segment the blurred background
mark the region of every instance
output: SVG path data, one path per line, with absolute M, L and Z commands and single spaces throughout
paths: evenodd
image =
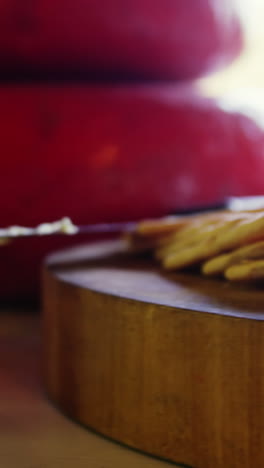
M 236 60 L 236 61 L 227 68 L 204 80 L 202 84 L 207 91 L 213 95 L 219 95 L 227 93 L 242 94 L 241 88 L 247 88 L 246 94 L 250 94 L 251 99 L 254 99 L 253 92 L 253 88 L 264 88 L 264 62 L 263 58 L 264 50 L 264 30 L 263 26 L 264 12 L 264 2 L 261 0 L 237 0 L 237 6 L 239 9 L 243 23 L 245 39 L 245 43 L 243 52 Z M 259 98 L 255 94 L 256 103 L 259 103 Z M 264 96 L 262 102 L 264 106 Z

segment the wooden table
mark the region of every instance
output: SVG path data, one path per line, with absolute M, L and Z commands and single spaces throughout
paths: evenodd
M 0 315 L 0 468 L 133 468 L 163 468 L 171 466 L 171 464 L 148 457 L 109 441 L 70 421 L 55 408 L 46 398 L 41 379 L 41 356 L 40 323 L 39 314 L 25 310 L 9 311 L 1 309 Z

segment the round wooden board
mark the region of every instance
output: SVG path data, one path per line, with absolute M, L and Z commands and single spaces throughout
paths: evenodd
M 50 397 L 71 417 L 105 435 L 148 453 L 196 468 L 248 468 L 264 466 L 264 293 L 260 288 L 236 286 L 220 280 L 211 280 L 190 274 L 165 274 L 150 259 L 129 255 L 120 241 L 112 241 L 76 248 L 50 256 L 44 268 L 43 283 L 45 371 L 46 384 Z

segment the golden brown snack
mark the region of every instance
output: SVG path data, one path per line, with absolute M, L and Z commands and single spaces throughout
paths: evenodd
M 224 250 L 223 246 L 219 243 L 218 239 L 220 239 L 230 231 L 232 231 L 237 224 L 241 223 L 241 218 L 236 218 L 238 219 L 225 220 L 205 230 L 201 233 L 198 234 L 196 239 L 194 235 L 193 244 L 183 248 L 167 251 L 166 254 L 162 259 L 162 264 L 165 269 L 181 269 L 201 262 L 220 253 Z
M 241 219 L 241 222 L 237 223 L 232 230 L 228 230 L 216 239 L 216 243 L 220 251 L 226 251 L 261 240 L 264 240 L 264 212 L 260 213 L 251 213 L 243 219 Z
M 135 233 L 131 235 L 131 244 L 142 246 L 153 252 L 155 258 L 159 260 L 163 268 L 170 270 L 176 270 L 195 265 L 203 264 L 201 270 L 203 274 L 208 275 L 224 274 L 227 279 L 234 280 L 241 279 L 264 278 L 264 209 L 249 211 L 225 211 L 182 217 L 170 217 L 159 220 L 142 222 L 137 226 Z
M 243 262 L 247 260 L 262 259 L 264 258 L 264 240 L 256 243 L 244 246 L 233 251 L 229 253 L 220 255 L 213 258 L 208 261 L 202 265 L 202 273 L 205 275 L 211 276 L 223 274 L 225 270 L 233 265 Z
M 229 267 L 225 272 L 225 278 L 231 281 L 252 281 L 257 280 L 264 279 L 264 260 L 262 259 L 260 260 L 250 261 Z
M 264 209 L 259 210 L 234 211 L 226 210 L 180 217 L 175 216 L 153 221 L 140 222 L 136 228 L 134 233 L 130 234 L 130 246 L 136 250 L 140 249 L 151 251 L 156 259 L 161 263 L 162 267 L 168 270 L 179 270 L 194 265 L 202 265 L 201 272 L 206 275 L 215 275 L 224 274 L 226 278 L 231 280 L 240 276 L 245 278 L 250 275 L 262 275 L 259 268 L 254 272 L 252 259 L 261 262 L 264 258 Z M 261 263 L 256 266 L 261 267 Z
M 185 248 L 193 246 L 206 239 L 211 231 L 222 225 L 229 220 L 233 220 L 235 218 L 241 218 L 241 215 L 235 214 L 236 215 L 224 212 L 219 212 L 212 214 L 213 213 L 208 214 L 198 215 L 190 217 L 187 225 L 160 240 L 160 248 L 155 253 L 156 258 L 161 260 L 170 254 L 174 253 Z
M 139 222 L 136 228 L 136 233 L 143 237 L 149 237 L 156 236 L 173 233 L 179 229 L 187 225 L 191 220 L 187 217 L 173 216 L 169 216 L 164 218 L 156 220 L 148 220 Z

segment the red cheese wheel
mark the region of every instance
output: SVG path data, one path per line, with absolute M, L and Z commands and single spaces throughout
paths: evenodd
M 242 44 L 242 34 L 234 0 L 105 0 L 101 2 L 97 0 L 39 0 L 35 1 L 23 0 L 0 0 L 0 52 L 1 70 L 26 74 L 39 72 L 43 74 L 78 73 L 105 78 L 113 77 L 177 79 L 182 80 L 203 75 L 227 64 L 240 52 Z
M 43 222 L 55 220 L 67 215 L 76 223 L 86 223 L 135 219 L 162 215 L 199 205 L 219 203 L 228 195 L 245 195 L 262 193 L 264 186 L 264 132 L 256 123 L 242 114 L 227 110 L 214 100 L 207 99 L 184 87 L 123 88 L 55 87 L 36 86 L 32 87 L 0 87 L 0 142 L 1 160 L 0 183 L 0 223 L 2 227 L 12 224 L 33 225 Z M 21 240 L 0 249 L 0 296 L 10 297 L 11 293 L 20 298 L 30 296 L 36 289 L 38 282 L 37 270 L 43 257 L 50 250 L 77 242 L 81 242 L 84 238 L 46 239 Z

